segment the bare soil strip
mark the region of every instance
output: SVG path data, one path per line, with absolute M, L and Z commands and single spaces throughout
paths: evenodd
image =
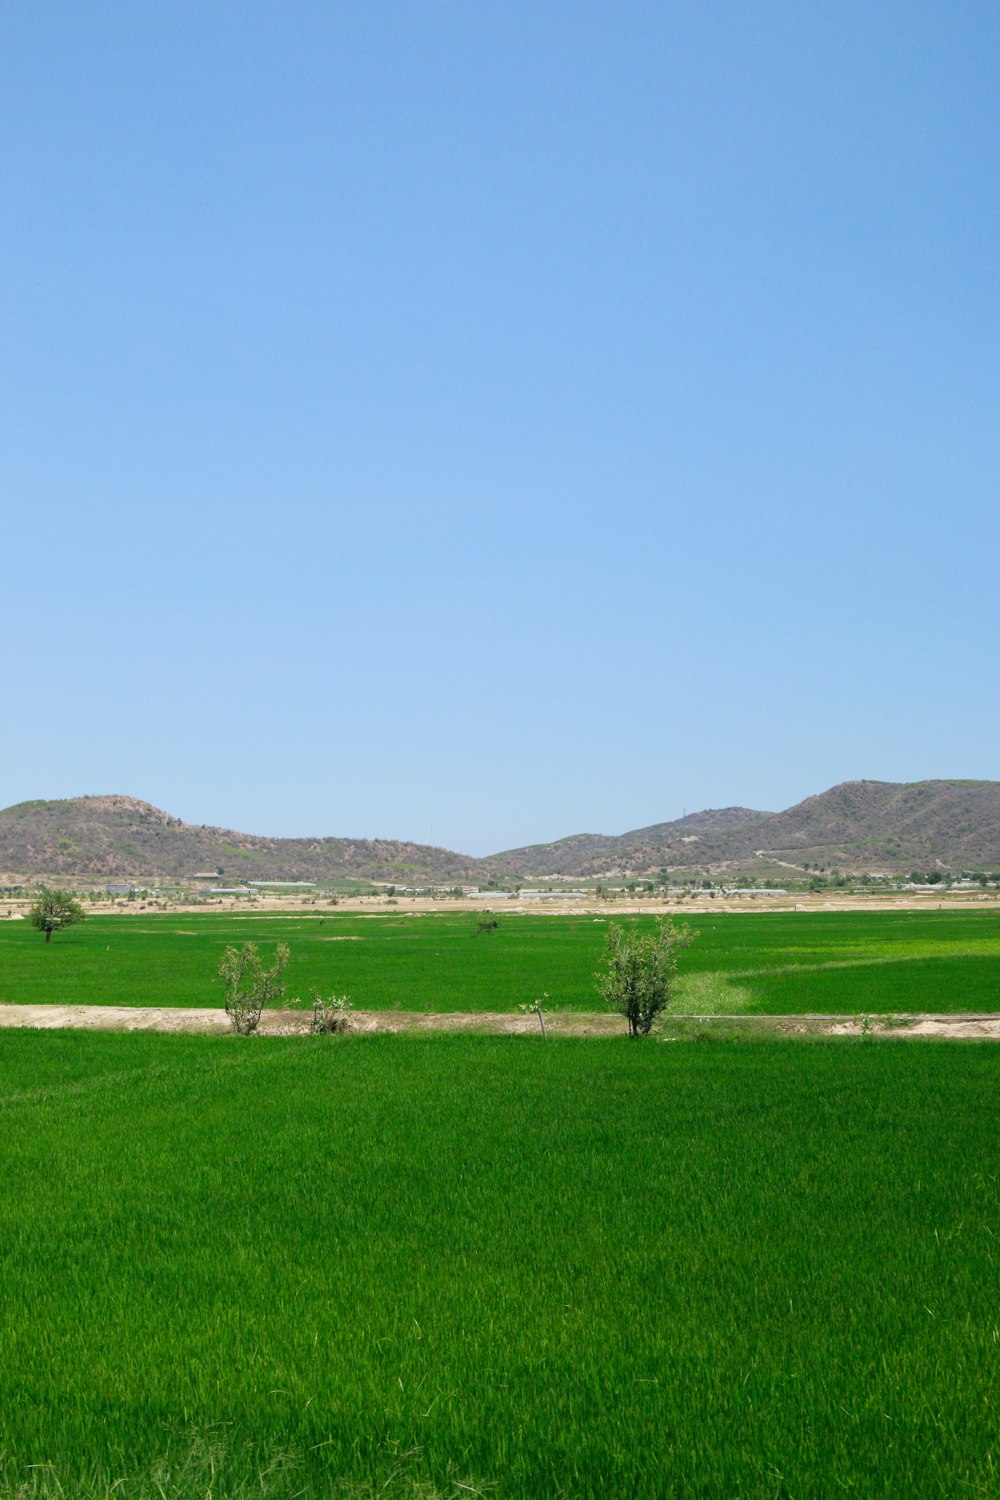
M 224 1009 L 37 1004 L 0 1004 L 0 1027 L 20 1027 L 44 1029 L 77 1028 L 99 1030 L 148 1031 L 183 1033 L 226 1033 L 232 1029 Z M 349 1029 L 355 1033 L 456 1030 L 508 1034 L 539 1032 L 538 1020 L 532 1015 L 500 1013 L 418 1013 L 399 1010 L 379 1011 L 353 1010 L 349 1016 Z M 623 1023 L 616 1015 L 561 1012 L 546 1018 L 546 1028 L 576 1035 L 609 1035 L 621 1030 Z M 312 1027 L 310 1010 L 268 1010 L 262 1015 L 259 1033 L 273 1036 L 307 1035 Z
M 391 916 L 490 911 L 497 915 L 545 915 L 591 917 L 605 921 L 633 915 L 665 915 L 763 911 L 780 912 L 916 911 L 1000 909 L 1000 893 L 988 891 L 814 893 L 794 890 L 775 897 L 751 889 L 674 897 L 616 894 L 609 899 L 590 892 L 578 899 L 547 898 L 543 901 L 498 896 L 490 907 L 473 898 L 433 897 L 340 896 L 334 905 L 322 897 L 297 900 L 286 897 L 253 899 L 218 897 L 191 902 L 167 900 L 141 901 L 123 899 L 110 904 L 81 899 L 88 915 L 131 917 L 237 914 L 245 920 L 299 919 L 305 916 L 362 916 L 372 918 Z M 30 902 L 26 897 L 5 897 L 0 920 L 24 921 Z
M 709 1034 L 735 1028 L 787 1036 L 876 1036 L 897 1039 L 913 1037 L 1000 1040 L 1000 1014 L 978 1015 L 917 1015 L 822 1016 L 818 1015 L 747 1016 L 668 1016 L 666 1022 L 687 1032 L 694 1026 Z M 77 1029 L 182 1033 L 226 1033 L 232 1028 L 223 1009 L 195 1008 L 0 1004 L 0 1028 Z M 395 1011 L 351 1011 L 348 1026 L 353 1033 L 450 1031 L 479 1032 L 493 1034 L 540 1034 L 537 1019 L 532 1015 L 501 1013 L 422 1013 Z M 545 1015 L 546 1030 L 550 1035 L 605 1036 L 624 1035 L 624 1023 L 618 1015 L 584 1012 L 554 1011 Z M 311 1012 L 296 1010 L 276 1010 L 263 1014 L 259 1034 L 274 1036 L 306 1035 L 310 1032 Z

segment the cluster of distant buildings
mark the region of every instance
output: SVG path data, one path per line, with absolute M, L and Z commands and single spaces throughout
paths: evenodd
M 219 896 L 223 895 L 244 896 L 260 891 L 277 890 L 307 890 L 315 888 L 316 882 L 306 881 L 255 881 L 232 887 L 210 886 L 198 886 L 199 882 L 217 878 L 214 872 L 201 872 L 182 884 L 191 889 L 191 894 L 202 896 Z M 131 881 L 108 881 L 105 886 L 105 893 L 114 897 L 126 897 L 149 893 L 146 887 L 140 886 Z M 155 888 L 150 894 L 163 895 L 163 891 Z
M 568 901 L 593 899 L 596 891 L 588 889 L 521 888 L 517 890 L 485 890 L 464 886 L 437 887 L 397 885 L 379 882 L 388 895 L 412 896 L 441 894 L 445 891 L 473 901 L 495 902 L 512 900 L 527 901 Z M 206 883 L 218 878 L 217 872 L 197 872 L 190 881 L 181 883 L 190 895 L 200 897 L 245 897 L 272 892 L 276 894 L 314 891 L 321 883 L 303 880 L 259 880 L 228 887 Z M 660 896 L 723 896 L 752 895 L 777 897 L 789 895 L 786 888 L 735 885 L 710 887 L 661 887 Z M 149 894 L 160 896 L 168 893 L 156 888 L 152 890 L 128 880 L 106 882 L 105 893 L 113 898 L 126 898 Z M 881 877 L 892 891 L 940 892 L 943 885 Z M 955 890 L 973 889 L 985 882 L 962 878 L 948 881 L 948 888 Z M 618 894 L 628 888 L 608 885 L 607 890 Z

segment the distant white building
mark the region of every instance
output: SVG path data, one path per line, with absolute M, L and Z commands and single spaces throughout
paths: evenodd
M 248 882 L 248 888 L 253 889 L 314 889 L 317 883 L 313 881 L 289 881 L 273 880 L 271 881 L 256 881 Z
M 560 891 L 553 891 L 534 889 L 522 889 L 519 893 L 519 898 L 537 900 L 565 900 L 584 899 L 593 893 L 578 890 Z

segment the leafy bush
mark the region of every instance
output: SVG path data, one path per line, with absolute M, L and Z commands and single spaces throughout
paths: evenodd
M 350 1029 L 349 1011 L 353 1008 L 348 996 L 330 995 L 324 999 L 314 987 L 310 992 L 312 1003 L 311 1032 L 315 1034 L 323 1034 L 344 1032 Z
M 675 924 L 669 919 L 659 919 L 651 932 L 641 932 L 634 922 L 627 930 L 617 923 L 609 924 L 603 971 L 595 975 L 603 998 L 608 1006 L 626 1018 L 630 1036 L 648 1035 L 656 1019 L 669 1005 L 680 952 L 698 935 L 685 924 Z
M 245 942 L 241 949 L 227 947 L 219 966 L 219 974 L 225 988 L 225 1010 L 235 1030 L 238 1034 L 248 1035 L 257 1031 L 264 1006 L 283 999 L 285 987 L 281 977 L 290 957 L 290 951 L 285 944 L 278 944 L 273 967 L 266 969 L 254 942 Z

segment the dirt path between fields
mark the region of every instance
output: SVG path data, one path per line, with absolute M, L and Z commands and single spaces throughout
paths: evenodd
M 224 1009 L 41 1004 L 37 1005 L 0 1004 L 0 1027 L 20 1027 L 46 1029 L 74 1028 L 98 1030 L 151 1031 L 174 1033 L 226 1033 L 232 1030 Z M 358 1033 L 415 1031 L 479 1031 L 498 1034 L 539 1033 L 539 1023 L 533 1015 L 498 1013 L 419 1013 L 396 1010 L 365 1011 L 355 1010 L 350 1013 L 349 1030 Z M 561 1012 L 545 1019 L 546 1030 L 576 1035 L 608 1035 L 621 1031 L 623 1022 L 613 1015 Z M 275 1010 L 263 1013 L 259 1034 L 284 1036 L 309 1034 L 312 1012 L 304 1010 Z
M 1000 1041 L 1000 1015 L 921 1015 L 905 1016 L 823 1016 L 819 1015 L 668 1017 L 667 1034 L 702 1035 L 762 1032 L 784 1036 L 877 1036 L 889 1038 L 928 1037 Z M 231 1029 L 224 1010 L 204 1008 L 135 1007 L 80 1005 L 0 1005 L 0 1026 L 42 1029 L 78 1029 L 180 1033 L 226 1033 Z M 350 1013 L 350 1030 L 357 1033 L 455 1031 L 495 1034 L 540 1034 L 536 1016 L 505 1013 L 426 1013 L 358 1010 Z M 548 1035 L 610 1036 L 623 1034 L 623 1019 L 613 1014 L 555 1011 L 544 1017 Z M 263 1014 L 260 1031 L 264 1035 L 280 1036 L 307 1035 L 312 1015 L 308 1011 L 276 1010 Z

